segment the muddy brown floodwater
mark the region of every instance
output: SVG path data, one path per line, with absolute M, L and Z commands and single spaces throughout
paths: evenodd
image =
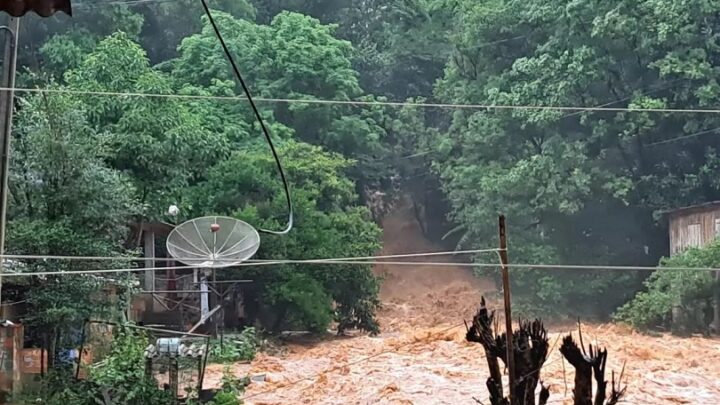
M 255 405 L 292 404 L 475 404 L 473 397 L 487 403 L 486 381 L 488 377 L 482 346 L 465 342 L 463 319 L 471 319 L 481 295 L 493 293 L 494 284 L 472 276 L 465 268 L 451 266 L 442 268 L 378 266 L 375 271 L 386 278 L 380 295 L 385 308 L 379 314 L 383 333 L 376 337 L 362 336 L 329 339 L 317 342 L 289 344 L 283 355 L 272 356 L 261 353 L 251 365 L 235 365 L 232 370 L 239 376 L 265 374 L 265 382 L 252 382 L 245 395 L 245 403 Z M 720 405 L 720 339 L 643 335 L 618 325 L 583 325 L 584 341 L 606 347 L 609 352 L 607 379 L 612 369 L 619 373 L 625 364 L 625 381 L 628 386 L 624 403 L 641 405 L 662 404 Z M 573 372 L 571 367 L 562 361 L 558 349 L 560 336 L 577 329 L 550 326 L 551 353 L 540 375 L 551 388 L 550 404 L 571 404 Z M 425 241 L 408 213 L 401 211 L 385 220 L 385 254 L 433 251 L 438 248 Z M 223 367 L 212 365 L 208 369 L 206 386 L 218 386 Z

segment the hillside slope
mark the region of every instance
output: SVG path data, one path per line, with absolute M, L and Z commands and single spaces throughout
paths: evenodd
M 374 269 L 375 274 L 383 278 L 380 297 L 383 307 L 379 314 L 381 325 L 384 331 L 397 330 L 410 326 L 415 327 L 430 327 L 445 324 L 450 321 L 469 317 L 475 310 L 482 295 L 495 291 L 494 283 L 490 280 L 481 279 L 473 275 L 469 268 L 456 266 L 435 266 L 377 265 Z M 448 250 L 433 244 L 424 237 L 420 228 L 409 207 L 402 207 L 386 217 L 383 222 L 383 249 L 379 255 L 392 255 L 413 253 L 436 252 Z M 442 262 L 469 261 L 467 256 L 441 256 L 407 259 L 399 259 L 405 261 L 432 262 Z

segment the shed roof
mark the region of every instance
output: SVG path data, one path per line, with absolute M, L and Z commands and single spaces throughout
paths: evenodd
M 152 232 L 162 235 L 166 235 L 170 233 L 175 227 L 175 225 L 162 221 L 144 221 L 139 224 L 135 223 L 130 224 L 131 229 L 136 232 L 139 230 L 141 231 Z
M 20 17 L 31 11 L 43 17 L 49 17 L 59 10 L 69 15 L 72 15 L 71 0 L 4 0 L 0 2 L 0 11 L 4 11 L 14 17 Z
M 717 201 L 713 201 L 692 205 L 678 208 L 667 210 L 660 212 L 664 215 L 674 215 L 683 213 L 689 211 L 701 210 L 705 209 L 716 208 L 720 208 L 720 200 L 715 200 Z

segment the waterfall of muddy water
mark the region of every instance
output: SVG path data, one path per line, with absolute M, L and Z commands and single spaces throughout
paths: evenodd
M 448 324 L 455 324 L 465 319 L 470 319 L 476 310 L 482 295 L 487 296 L 495 291 L 494 282 L 475 277 L 468 267 L 441 266 L 434 267 L 422 266 L 417 267 L 407 266 L 379 265 L 374 268 L 375 274 L 384 278 L 379 295 L 384 308 L 378 314 L 383 331 L 389 332 L 420 327 L 442 326 Z M 383 222 L 383 249 L 380 255 L 386 255 L 441 251 L 447 250 L 431 243 L 425 239 L 419 225 L 413 217 L 411 209 L 405 208 L 392 213 Z M 407 261 L 444 262 L 452 262 L 456 260 L 470 261 L 468 255 L 455 257 L 451 256 L 439 256 L 410 259 Z M 489 254 L 492 261 L 498 259 Z
M 385 308 L 379 314 L 383 332 L 379 337 L 358 336 L 351 338 L 327 340 L 311 344 L 290 344 L 286 353 L 280 357 L 260 354 L 251 365 L 234 365 L 237 376 L 265 374 L 266 381 L 251 384 L 247 391 L 247 404 L 475 404 L 473 396 L 487 403 L 485 383 L 488 376 L 482 346 L 464 342 L 464 326 L 447 331 L 447 327 L 472 317 L 481 295 L 494 291 L 494 283 L 474 277 L 464 268 L 407 267 L 378 266 L 375 273 L 386 277 L 380 294 Z M 685 339 L 669 336 L 653 337 L 639 334 L 618 325 L 583 325 L 585 342 L 607 347 L 609 351 L 607 380 L 612 370 L 620 371 L 626 361 L 625 377 L 629 386 L 625 403 L 642 405 L 671 404 L 720 405 L 720 339 L 693 338 Z M 440 250 L 425 240 L 408 211 L 399 210 L 384 221 L 384 255 Z M 572 404 L 572 368 L 566 364 L 566 379 L 556 344 L 541 374 L 543 381 L 551 386 L 550 404 Z M 208 368 L 206 387 L 219 385 L 223 366 L 212 365 Z M 575 330 L 575 325 L 567 328 L 550 327 L 551 346 L 562 334 Z M 385 351 L 389 352 L 348 367 L 341 366 Z

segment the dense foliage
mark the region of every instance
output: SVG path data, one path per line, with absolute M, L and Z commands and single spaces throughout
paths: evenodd
M 266 237 L 258 257 L 270 259 L 369 255 L 378 250 L 379 229 L 373 222 L 400 193 L 409 195 L 425 232 L 437 240 L 450 229 L 445 241 L 465 247 L 495 246 L 497 213 L 507 214 L 513 262 L 655 265 L 667 250 L 661 210 L 720 198 L 717 114 L 510 108 L 425 108 L 362 104 L 288 103 L 282 99 L 428 102 L 473 105 L 704 109 L 718 104 L 720 46 L 718 4 L 701 0 L 681 2 L 666 0 L 600 2 L 543 0 L 435 0 L 233 1 L 213 1 L 218 24 L 255 94 L 269 100 L 259 103 L 287 165 L 297 209 L 297 228 L 287 237 Z M 179 204 L 182 218 L 211 213 L 236 216 L 259 226 L 281 227 L 284 200 L 271 159 L 246 103 L 239 100 L 67 94 L 41 97 L 21 94 L 13 169 L 11 251 L 111 254 L 129 253 L 138 246 L 124 235 L 127 222 L 163 218 L 168 204 Z M 91 91 L 220 96 L 238 95 L 229 66 L 197 1 L 183 0 L 174 2 L 120 2 L 102 7 L 79 5 L 73 18 L 38 20 L 21 52 L 22 85 Z M 273 268 L 232 270 L 226 277 L 252 277 L 261 287 L 254 298 L 256 315 L 268 306 L 275 315 L 271 329 L 291 325 L 322 332 L 335 320 L 341 330 L 356 326 L 376 332 L 377 282 L 366 266 L 287 265 Z M 513 272 L 514 296 L 525 311 L 607 316 L 642 288 L 646 274 L 629 272 L 525 270 Z M 655 285 L 667 276 L 662 270 L 646 282 Z
M 25 394 L 24 403 L 46 404 L 51 405 L 59 404 L 90 405 L 109 402 L 133 405 L 142 405 L 146 404 L 169 405 L 175 402 L 169 392 L 161 389 L 156 382 L 146 377 L 144 369 L 144 353 L 149 341 L 146 335 L 126 327 L 115 329 L 112 349 L 106 358 L 92 367 L 87 380 L 76 380 L 60 370 L 54 370 L 42 380 L 40 391 Z
M 210 341 L 209 352 L 209 361 L 213 363 L 233 363 L 241 361 L 247 362 L 254 359 L 260 343 L 258 333 L 254 327 L 245 328 L 238 336 L 227 336 L 222 340 L 214 339 Z
M 129 223 L 167 218 L 165 212 L 170 204 L 180 205 L 180 220 L 207 214 L 229 215 L 244 219 L 261 228 L 280 228 L 285 209 L 283 192 L 274 162 L 246 104 L 232 101 L 66 94 L 65 90 L 228 96 L 237 91 L 224 56 L 205 19 L 198 18 L 198 32 L 180 41 L 177 57 L 154 67 L 134 32 L 99 33 L 88 38 L 76 35 L 78 26 L 49 37 L 39 52 L 46 63 L 40 71 L 22 76 L 26 82 L 55 88 L 56 93 L 21 98 L 15 141 L 17 158 L 13 167 L 13 208 L 9 248 L 16 253 L 110 256 L 133 253 L 139 244 L 128 232 Z M 290 179 L 296 213 L 296 228 L 288 237 L 265 237 L 259 258 L 308 258 L 372 254 L 378 249 L 379 231 L 368 211 L 359 205 L 356 185 L 348 176 L 357 163 L 309 142 L 319 143 L 335 150 L 356 147 L 330 138 L 341 135 L 369 150 L 379 141 L 367 125 L 372 125 L 372 112 L 339 118 L 339 111 L 264 110 Z M 239 29 L 245 38 L 258 37 L 255 43 L 238 42 L 241 66 L 253 83 L 276 85 L 271 95 L 314 91 L 323 83 L 328 89 L 314 95 L 322 97 L 354 97 L 362 94 L 350 61 L 351 45 L 332 36 L 333 28 L 299 14 L 282 14 L 268 26 L 216 12 L 226 36 Z M 258 290 L 249 311 L 254 319 L 265 308 L 278 315 L 270 327 L 291 326 L 324 332 L 334 320 L 340 331 L 353 326 L 377 332 L 375 317 L 378 285 L 367 266 L 343 266 L 327 271 L 316 266 L 289 266 L 263 269 L 254 274 L 239 270 L 224 272 L 221 277 L 254 277 Z M 74 330 L 84 318 L 106 315 L 91 297 L 103 281 L 96 278 L 52 277 L 61 289 L 30 289 L 29 301 L 38 311 L 38 325 Z M 309 84 L 298 86 L 299 77 L 321 65 L 325 68 Z M 262 52 L 284 52 L 288 66 L 279 65 Z M 337 55 L 337 63 L 320 63 L 316 54 Z M 284 70 L 298 70 L 298 78 L 281 80 Z M 308 37 L 299 41 L 293 31 L 306 29 Z M 312 122 L 323 123 L 319 130 L 311 129 Z M 257 66 L 254 57 L 269 62 Z M 50 263 L 35 266 L 50 270 Z M 67 270 L 81 269 L 73 263 Z M 76 297 L 71 303 L 62 297 Z
M 133 187 L 125 175 L 104 163 L 109 151 L 107 134 L 93 129 L 86 121 L 87 111 L 82 103 L 63 95 L 37 95 L 25 99 L 20 103 L 14 140 L 14 155 L 7 245 L 9 252 L 17 254 L 95 256 L 121 256 L 130 252 L 122 246 L 128 220 L 138 209 L 138 203 L 132 199 Z M 120 316 L 127 303 L 133 284 L 131 276 L 114 274 L 109 277 L 85 276 L 53 276 L 22 279 L 25 295 L 17 299 L 26 300 L 31 307 L 23 320 L 29 326 L 27 334 L 53 354 L 48 360 L 52 365 L 58 351 L 78 343 L 78 332 L 85 319 L 97 316 L 114 319 Z M 128 263 L 122 260 L 109 263 L 39 260 L 25 262 L 25 271 L 69 271 L 99 269 L 109 266 L 127 267 Z
M 651 275 L 644 283 L 646 290 L 641 292 L 632 300 L 619 309 L 616 318 L 639 328 L 653 328 L 657 327 L 670 328 L 679 333 L 706 332 L 712 314 L 712 289 L 717 287 L 717 283 L 710 272 L 687 270 L 664 270 L 663 267 L 680 268 L 720 268 L 720 242 L 716 242 L 702 249 L 693 248 L 679 255 L 663 259 L 659 270 Z

